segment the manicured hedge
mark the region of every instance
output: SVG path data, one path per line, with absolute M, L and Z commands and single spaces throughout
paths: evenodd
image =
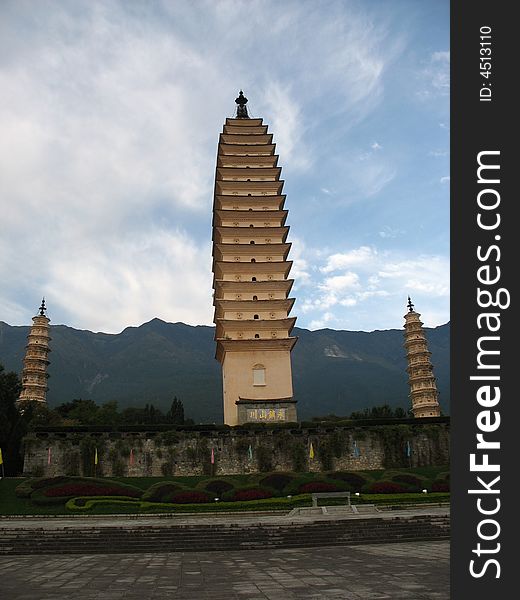
M 448 481 L 435 481 L 432 483 L 431 490 L 433 492 L 449 492 L 450 490 L 450 485 Z
M 213 498 L 207 493 L 199 491 L 187 490 L 176 493 L 172 495 L 171 502 L 174 504 L 190 504 L 207 503 L 213 501 Z
M 141 497 L 141 490 L 134 490 L 127 488 L 123 488 L 116 485 L 107 485 L 103 486 L 95 485 L 90 485 L 87 483 L 65 483 L 61 485 L 49 487 L 42 490 L 42 494 L 47 497 L 72 497 L 81 495 L 84 496 L 127 496 L 137 498 Z
M 184 486 L 177 483 L 167 482 L 161 482 L 151 486 L 150 488 L 143 493 L 141 500 L 155 502 L 170 502 L 173 495 L 185 489 Z
M 394 482 L 388 481 L 378 481 L 371 484 L 366 488 L 366 492 L 372 494 L 390 494 L 405 493 L 407 492 L 406 488 L 402 485 Z
M 225 493 L 233 490 L 235 486 L 231 483 L 223 479 L 214 479 L 204 484 L 203 488 L 208 492 L 220 497 Z
M 260 484 L 265 487 L 269 487 L 274 489 L 279 492 L 281 492 L 294 480 L 294 476 L 286 473 L 273 473 L 260 479 Z
M 337 486 L 331 483 L 323 482 L 310 482 L 304 484 L 299 487 L 299 492 L 303 494 L 306 493 L 333 492 L 341 491 Z
M 216 512 L 258 510 L 281 510 L 288 511 L 296 507 L 311 507 L 311 497 L 308 493 L 288 498 L 271 498 L 245 502 L 218 502 L 193 504 L 154 503 L 128 498 L 119 498 L 87 497 L 73 498 L 67 502 L 66 507 L 70 512 L 85 512 L 92 511 L 106 514 L 115 513 L 158 512 L 179 513 Z M 383 495 L 379 494 L 355 496 L 351 498 L 352 503 L 363 504 L 395 505 L 439 502 L 449 502 L 450 494 L 440 493 L 433 494 L 405 494 Z M 345 504 L 344 499 L 330 499 L 331 504 Z
M 244 489 L 235 491 L 232 497 L 232 501 L 234 502 L 259 500 L 273 497 L 273 493 L 269 490 L 260 488 L 252 488 L 250 489 Z
M 368 481 L 362 476 L 356 473 L 338 471 L 340 472 L 333 472 L 328 474 L 328 478 L 335 480 L 339 480 L 348 486 L 349 490 L 347 491 L 359 491 Z
M 422 480 L 417 477 L 413 475 L 407 474 L 399 474 L 392 477 L 392 481 L 399 483 L 403 483 L 407 485 L 422 489 L 423 484 L 423 480 Z

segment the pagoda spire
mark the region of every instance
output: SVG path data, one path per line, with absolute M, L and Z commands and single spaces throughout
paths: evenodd
M 412 411 L 415 418 L 432 417 L 440 416 L 440 408 L 438 400 L 438 393 L 432 365 L 430 359 L 431 354 L 428 350 L 427 342 L 419 315 L 414 309 L 414 305 L 408 295 L 408 312 L 404 316 L 405 322 L 404 343 L 407 353 L 408 366 L 407 371 L 409 376 L 410 394 L 412 405 Z
M 283 182 L 272 135 L 260 118 L 249 118 L 246 107 L 247 100 L 240 91 L 236 118 L 227 118 L 220 136 L 218 148 L 213 215 L 213 274 L 216 357 L 222 366 L 223 385 L 224 421 L 228 426 L 249 422 L 296 422 L 296 402 L 293 398 L 291 351 L 298 338 L 291 335 L 296 318 L 289 315 L 295 300 L 289 296 L 293 281 L 288 278 L 292 263 L 288 258 L 291 245 L 287 240 L 289 228 L 286 224 L 288 212 L 284 207 Z
M 237 107 L 237 114 L 236 118 L 243 119 L 249 119 L 248 111 L 246 105 L 248 100 L 243 94 L 244 91 L 240 90 L 239 95 L 235 100 Z
M 33 323 L 30 329 L 23 366 L 22 377 L 22 389 L 19 397 L 17 401 L 17 406 L 23 410 L 23 405 L 33 402 L 37 402 L 46 406 L 47 378 L 47 367 L 49 363 L 48 356 L 50 350 L 49 345 L 50 339 L 49 332 L 49 324 L 50 320 L 45 313 L 46 311 L 45 298 L 43 298 L 37 315 L 32 318 Z

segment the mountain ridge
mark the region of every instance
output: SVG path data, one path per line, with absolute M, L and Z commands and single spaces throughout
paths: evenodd
M 65 325 L 51 325 L 51 346 L 48 401 L 51 407 L 76 398 L 90 398 L 100 403 L 116 399 L 121 408 L 152 403 L 163 410 L 168 408 L 174 395 L 183 400 L 186 415 L 198 421 L 222 422 L 222 395 L 220 365 L 215 359 L 214 327 L 203 325 L 192 326 L 181 322 L 169 323 L 157 317 L 139 326 L 130 326 L 115 334 L 76 329 Z M 377 330 L 371 332 L 324 329 L 313 331 L 295 327 L 293 334 L 300 337 L 292 353 L 294 396 L 298 401 L 298 414 L 300 419 L 327 414 L 346 415 L 369 406 L 386 404 L 409 408 L 403 329 Z M 425 328 L 440 393 L 440 403 L 444 412 L 449 413 L 449 345 L 450 327 L 449 323 L 433 328 Z M 0 320 L 0 361 L 6 369 L 21 372 L 29 326 L 12 326 Z

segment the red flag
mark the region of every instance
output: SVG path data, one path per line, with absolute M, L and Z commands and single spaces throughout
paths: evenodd
M 51 465 L 51 447 L 48 447 L 48 457 L 47 464 L 50 465 Z
M 215 460 L 214 454 L 214 450 L 212 446 L 211 453 L 211 464 L 214 464 Z
M 129 463 L 131 467 L 134 463 L 134 460 L 133 447 L 130 451 L 130 454 Z

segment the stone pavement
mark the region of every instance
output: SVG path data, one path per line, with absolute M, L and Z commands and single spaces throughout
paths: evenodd
M 378 512 L 371 514 L 356 514 L 346 511 L 341 511 L 339 507 L 333 507 L 336 511 L 330 514 L 290 515 L 289 513 L 259 514 L 252 512 L 193 514 L 177 513 L 169 515 L 138 515 L 132 516 L 122 515 L 67 516 L 0 516 L 0 531 L 5 530 L 22 528 L 27 529 L 60 529 L 65 527 L 86 528 L 114 527 L 115 526 L 132 528 L 139 527 L 190 525 L 197 525 L 205 522 L 213 524 L 278 524 L 305 523 L 319 521 L 326 521 L 391 518 L 396 517 L 412 517 L 426 514 L 433 515 L 445 515 L 450 513 L 450 505 L 412 508 Z
M 449 600 L 449 541 L 435 541 L 317 548 L 208 552 L 87 555 L 47 555 L 0 557 L 0 597 L 9 600 L 207 600 L 319 600 L 324 599 L 365 600 Z

